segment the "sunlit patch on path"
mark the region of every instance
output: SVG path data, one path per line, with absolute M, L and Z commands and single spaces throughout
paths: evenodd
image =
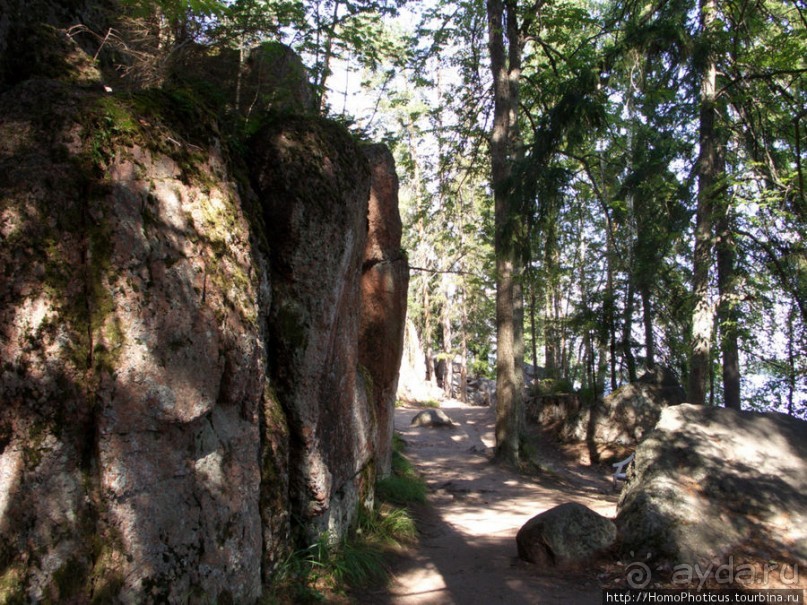
M 396 409 L 395 428 L 406 443 L 405 453 L 421 474 L 429 487 L 429 503 L 416 511 L 421 538 L 418 546 L 393 563 L 394 580 L 388 590 L 371 595 L 373 602 L 394 605 L 428 604 L 432 605 L 505 603 L 512 605 L 539 603 L 600 603 L 601 593 L 595 570 L 562 575 L 540 570 L 519 560 L 516 553 L 515 534 L 524 523 L 537 514 L 564 502 L 579 502 L 607 517 L 615 516 L 616 496 L 609 491 L 610 479 L 603 467 L 579 467 L 548 447 L 537 452 L 554 472 L 524 477 L 492 463 L 495 415 L 492 408 L 473 407 L 454 401 L 444 401 L 441 407 L 457 425 L 453 428 L 411 426 L 410 421 L 419 410 L 413 406 Z

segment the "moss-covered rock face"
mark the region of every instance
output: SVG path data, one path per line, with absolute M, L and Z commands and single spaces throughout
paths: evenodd
M 0 113 L 5 117 L 0 128 L 0 270 L 4 285 L 0 292 L 0 402 L 0 431 L 3 435 L 0 450 L 0 511 L 0 575 L 7 596 L 18 590 L 42 600 L 57 588 L 69 560 L 72 575 L 86 577 L 93 560 L 88 538 L 94 531 L 89 501 L 95 499 L 97 483 L 85 480 L 91 473 L 95 428 L 95 332 L 108 297 L 98 295 L 106 282 L 105 267 L 108 251 L 100 242 L 105 224 L 101 200 L 105 194 L 78 136 L 81 129 L 78 111 L 85 98 L 56 82 L 41 80 L 29 82 L 0 98 Z
M 15 31 L 13 40 L 14 46 L 13 51 L 8 53 L 3 63 L 6 83 L 10 85 L 32 77 L 40 77 L 83 85 L 100 85 L 101 75 L 91 58 L 64 32 L 52 26 L 39 23 Z
M 72 39 L 62 30 L 79 23 L 96 32 L 107 31 L 113 0 L 0 0 L 0 90 L 33 77 L 43 77 L 87 85 L 99 82 L 99 75 L 92 58 L 99 41 L 92 35 L 79 35 Z M 79 43 L 94 48 L 88 55 L 79 49 Z
M 367 159 L 345 128 L 324 120 L 298 117 L 270 120 L 244 156 L 222 144 L 215 113 L 190 89 L 146 91 L 120 96 L 104 92 L 92 62 L 56 28 L 14 22 L 15 35 L 25 31 L 42 47 L 0 58 L 0 458 L 0 603 L 33 602 L 255 602 L 292 545 L 292 518 L 300 519 L 303 536 L 313 537 L 328 529 L 336 539 L 346 534 L 361 507 L 372 507 L 378 414 L 370 402 L 376 375 L 358 370 L 359 287 L 367 229 L 369 178 Z M 20 0 L 0 0 L 0 33 L 11 30 L 3 15 L 21 13 Z M 48 0 L 35 0 L 36 9 L 58 6 Z M 69 15 L 91 3 L 76 0 Z M 50 23 L 64 24 L 59 11 Z M 0 34 L 0 53 L 9 48 Z
M 356 517 L 361 489 L 361 471 L 372 461 L 374 424 L 363 381 L 358 372 L 358 331 L 360 303 L 359 282 L 366 234 L 369 187 L 368 164 L 358 145 L 341 126 L 314 118 L 290 118 L 271 123 L 255 136 L 252 149 L 253 180 L 261 201 L 271 253 L 273 302 L 269 315 L 270 371 L 279 401 L 288 415 L 291 434 L 291 479 L 292 513 L 303 521 L 303 530 L 310 538 L 327 529 L 341 535 Z
M 266 288 L 253 257 L 252 234 L 218 151 L 190 141 L 184 126 L 173 122 L 184 110 L 163 97 L 148 111 L 134 103 L 44 78 L 24 82 L 0 97 L 0 234 L 0 272 L 6 285 L 0 292 L 0 356 L 2 363 L 0 426 L 0 591 L 6 601 L 21 597 L 49 603 L 98 595 L 133 600 L 182 600 L 194 591 L 214 602 L 224 593 L 236 602 L 253 601 L 261 592 L 262 519 L 287 519 L 282 494 L 273 501 L 281 510 L 261 510 L 261 417 L 265 365 L 259 316 Z M 282 459 L 281 445 L 270 453 Z

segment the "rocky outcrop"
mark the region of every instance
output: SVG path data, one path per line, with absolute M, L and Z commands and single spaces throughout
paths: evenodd
M 666 368 L 658 367 L 647 372 L 635 382 L 623 386 L 594 404 L 583 405 L 578 396 L 573 394 L 556 394 L 539 396 L 527 402 L 527 416 L 554 432 L 564 441 L 588 443 L 592 456 L 596 458 L 603 452 L 612 451 L 621 456 L 625 450 L 634 448 L 644 435 L 651 430 L 658 420 L 662 410 L 669 406 L 680 404 L 685 400 L 685 393 L 673 372 Z
M 467 399 L 469 403 L 479 406 L 491 407 L 496 405 L 496 381 L 494 380 L 482 377 L 476 377 L 467 380 Z
M 146 133 L 127 102 L 43 79 L 24 82 L 1 98 L 0 194 L 3 198 L 1 272 L 9 280 L 0 293 L 0 355 L 3 359 L 0 476 L 3 504 L 0 515 L 4 585 L 34 600 L 66 601 L 88 594 L 110 594 L 124 600 L 178 600 L 195 589 L 215 599 L 251 600 L 260 595 L 263 551 L 278 543 L 263 543 L 261 517 L 285 519 L 285 510 L 262 511 L 261 416 L 271 414 L 272 402 L 264 399 L 264 354 L 260 318 L 268 289 L 255 265 L 250 226 L 220 155 L 203 141 L 155 126 Z M 149 147 L 151 137 L 183 141 L 173 154 Z M 285 468 L 281 449 L 275 467 Z
M 299 56 L 287 45 L 274 41 L 267 41 L 241 54 L 240 50 L 227 47 L 213 49 L 201 44 L 188 44 L 176 53 L 168 76 L 181 81 L 213 81 L 217 83 L 217 93 L 226 99 L 228 107 L 236 109 L 242 117 L 260 117 L 267 111 L 316 114 L 319 109 L 316 105 L 314 90 L 308 79 L 308 72 Z
M 369 374 L 360 370 L 358 357 L 360 288 L 365 249 L 370 176 L 364 152 L 343 128 L 323 120 L 296 118 L 271 123 L 256 137 L 249 158 L 224 157 L 212 114 L 175 92 L 155 91 L 120 97 L 107 94 L 68 38 L 58 38 L 57 54 L 78 69 L 57 80 L 40 71 L 0 94 L 0 360 L 0 602 L 255 602 L 293 545 L 291 534 L 311 537 L 326 529 L 342 538 L 362 507 L 372 504 L 378 442 L 375 408 L 369 400 Z M 252 163 L 253 183 L 243 177 Z
M 371 171 L 371 187 L 368 212 L 369 227 L 363 260 L 361 283 L 361 320 L 359 334 L 359 362 L 368 371 L 371 379 L 371 396 L 377 427 L 375 442 L 376 461 L 379 476 L 387 476 L 391 471 L 393 423 L 399 372 L 403 351 L 409 273 L 408 262 L 401 248 L 402 225 L 398 208 L 398 181 L 392 155 L 385 145 L 374 145 L 363 148 Z
M 525 403 L 525 412 L 528 419 L 535 422 L 544 427 L 560 431 L 568 431 L 565 425 L 571 421 L 576 424 L 581 421 L 582 402 L 579 395 L 571 393 L 553 393 L 530 398 Z M 582 440 L 577 434 L 575 440 Z
M 675 564 L 698 564 L 718 559 L 747 544 L 764 544 L 780 557 L 788 553 L 797 561 L 807 559 L 807 443 L 807 422 L 776 413 L 756 413 L 685 404 L 665 409 L 655 429 L 636 449 L 635 466 L 620 497 L 617 518 L 623 551 L 638 559 L 650 558 Z
M 361 270 L 366 241 L 370 176 L 363 152 L 347 132 L 328 121 L 296 118 L 270 124 L 255 137 L 252 154 L 253 179 L 262 206 L 269 246 L 273 297 L 268 319 L 270 359 L 269 366 L 274 390 L 288 417 L 291 436 L 292 513 L 302 519 L 305 530 L 311 537 L 329 529 L 340 535 L 355 520 L 359 502 L 372 500 L 372 460 L 376 420 L 368 398 L 369 386 L 359 369 L 358 344 Z
M 616 527 L 612 521 L 578 503 L 571 502 L 560 505 L 537 515 L 521 527 L 516 537 L 519 558 L 544 568 L 548 567 L 566 569 L 579 567 L 591 561 L 606 551 L 615 543 L 617 535 Z

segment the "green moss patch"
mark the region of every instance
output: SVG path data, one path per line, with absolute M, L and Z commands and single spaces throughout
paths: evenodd
M 22 566 L 17 565 L 13 565 L 6 568 L 0 575 L 0 604 L 7 605 L 22 605 L 28 602 L 24 589 L 24 584 L 25 574 Z

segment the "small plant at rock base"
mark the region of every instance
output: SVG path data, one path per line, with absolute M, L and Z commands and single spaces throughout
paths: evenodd
M 397 432 L 393 436 L 392 471 L 390 476 L 379 481 L 376 486 L 376 495 L 380 500 L 400 506 L 404 506 L 415 503 L 423 503 L 426 499 L 427 488 L 425 484 L 409 461 L 402 452 L 406 444 Z
M 441 408 L 439 401 L 433 399 L 429 399 L 429 400 L 417 402 L 417 407 L 435 409 Z
M 393 474 L 389 477 L 379 481 L 376 487 L 376 494 L 380 499 L 393 504 L 404 506 L 409 504 L 426 502 L 426 487 L 420 478 L 406 475 Z
M 386 551 L 402 547 L 402 543 L 414 541 L 415 533 L 414 523 L 404 510 L 395 508 L 388 504 L 381 503 L 372 511 L 363 514 L 354 532 L 348 537 L 333 544 L 327 534 L 322 534 L 316 542 L 291 554 L 280 566 L 271 591 L 262 601 L 265 605 L 290 603 L 299 604 L 327 602 L 339 603 L 348 589 L 380 584 L 386 581 L 389 573 L 384 558 Z
M 376 501 L 372 510 L 362 509 L 355 529 L 347 538 L 334 543 L 327 534 L 322 534 L 316 542 L 291 554 L 279 567 L 271 591 L 261 600 L 265 605 L 292 603 L 349 602 L 345 596 L 347 589 L 375 585 L 385 582 L 390 575 L 385 560 L 385 554 L 417 540 L 417 529 L 410 514 L 402 505 L 425 501 L 426 487 L 409 461 L 400 453 L 405 444 L 397 433 L 393 437 L 392 475 L 376 484 Z
M 377 584 L 385 580 L 388 572 L 384 562 L 383 551 L 371 542 L 365 541 L 361 536 L 357 539 L 346 540 L 331 552 L 328 563 L 329 570 L 332 575 L 337 586 L 343 586 L 358 587 Z

